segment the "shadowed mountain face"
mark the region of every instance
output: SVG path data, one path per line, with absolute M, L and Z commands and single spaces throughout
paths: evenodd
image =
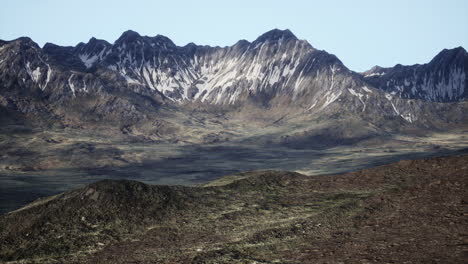
M 387 69 L 375 68 L 363 75 L 350 71 L 336 56 L 314 48 L 305 40 L 300 40 L 289 31 L 275 29 L 262 35 L 252 42 L 242 40 L 229 47 L 219 47 L 199 46 L 192 43 L 182 47 L 177 46 L 169 38 L 159 35 L 154 37 L 140 36 L 137 32 L 127 31 L 113 44 L 93 38 L 74 47 L 63 47 L 48 43 L 42 48 L 27 38 L 0 42 L 0 101 L 2 106 L 27 114 L 43 113 L 44 118 L 62 120 L 73 120 L 67 123 L 83 125 L 102 120 L 133 124 L 143 120 L 154 120 L 162 117 L 157 112 L 162 108 L 175 108 L 181 111 L 187 107 L 201 107 L 211 112 L 227 111 L 233 114 L 251 111 L 245 106 L 253 106 L 273 121 L 280 118 L 273 109 L 279 112 L 318 116 L 343 115 L 362 116 L 373 122 L 383 119 L 399 119 L 403 122 L 424 124 L 458 122 L 467 116 L 460 114 L 466 109 L 468 56 L 463 47 L 443 51 L 428 64 L 411 66 L 397 66 Z
M 227 176 L 201 186 L 193 187 L 149 185 L 133 181 L 100 181 L 79 189 L 40 199 L 19 210 L 0 216 L 0 260 L 21 263 L 274 263 L 305 263 L 364 262 L 427 263 L 433 261 L 447 263 L 463 263 L 464 235 L 468 231 L 465 218 L 468 166 L 468 155 L 406 161 L 346 174 L 309 177 L 297 173 L 274 171 L 249 172 Z
M 366 81 L 379 88 L 388 92 L 393 95 L 404 98 L 414 98 L 437 102 L 452 102 L 466 99 L 468 95 L 467 83 L 468 53 L 461 47 L 449 50 L 445 49 L 442 51 L 427 64 L 421 65 L 406 66 L 398 65 L 392 68 L 384 68 L 376 66 L 363 74 Z

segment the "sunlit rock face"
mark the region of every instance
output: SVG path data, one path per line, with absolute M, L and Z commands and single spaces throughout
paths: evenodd
M 96 45 L 94 40 L 79 47 L 78 56 L 87 68 L 99 65 L 119 74 L 131 87 L 140 86 L 161 93 L 170 100 L 180 102 L 195 101 L 213 104 L 234 104 L 249 97 L 253 97 L 265 102 L 279 95 L 287 95 L 295 99 L 306 93 L 314 92 L 322 97 L 322 87 L 328 87 L 324 102 L 332 102 L 338 92 L 333 90 L 335 75 L 350 73 L 336 57 L 325 52 L 316 50 L 306 41 L 297 39 L 290 31 L 273 30 L 264 34 L 252 43 L 242 40 L 232 46 L 223 48 L 217 47 L 198 46 L 192 43 L 180 48 L 164 36 L 143 37 L 132 31 L 127 31 L 111 46 L 104 44 Z M 94 52 L 88 45 L 97 46 Z

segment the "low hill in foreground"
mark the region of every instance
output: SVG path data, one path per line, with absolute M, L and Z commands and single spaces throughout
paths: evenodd
M 268 171 L 249 172 L 225 177 L 202 186 L 191 187 L 175 186 L 154 186 L 132 181 L 100 181 L 79 189 L 38 200 L 19 210 L 0 216 L 0 261 L 16 263 L 443 263 L 462 263 L 467 259 L 466 251 L 468 188 L 468 155 L 405 161 L 351 173 L 310 177 L 292 172 Z

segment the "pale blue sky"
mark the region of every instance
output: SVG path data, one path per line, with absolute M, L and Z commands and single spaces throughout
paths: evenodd
M 114 42 L 124 30 L 131 29 L 143 35 L 153 36 L 159 34 L 169 37 L 179 46 L 189 43 L 224 46 L 233 44 L 240 39 L 252 41 L 261 34 L 273 28 L 290 29 L 298 38 L 307 40 L 316 48 L 325 50 L 336 55 L 352 70 L 361 71 L 368 69 L 376 64 L 383 66 L 392 66 L 397 63 L 410 64 L 427 62 L 443 48 L 468 47 L 468 0 L 389 0 L 385 1 L 373 0 L 325 0 L 321 1 L 307 0 L 234 0 L 227 1 L 215 0 L 183 1 L 171 0 L 158 1 L 130 0 L 126 1 L 78 0 L 71 1 L 61 0 L 0 0 L 0 39 L 9 40 L 22 36 L 29 36 L 41 46 L 46 42 L 51 42 L 61 45 L 74 45 L 82 41 L 86 42 L 92 36 Z

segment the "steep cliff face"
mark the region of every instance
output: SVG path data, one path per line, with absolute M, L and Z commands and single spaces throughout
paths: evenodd
M 242 40 L 229 47 L 198 46 L 192 43 L 182 47 L 175 45 L 169 38 L 159 35 L 154 37 L 140 36 L 137 32 L 127 31 L 113 44 L 93 38 L 87 43 L 81 43 L 74 47 L 63 47 L 48 43 L 42 49 L 28 38 L 0 42 L 0 77 L 3 106 L 13 105 L 23 112 L 37 112 L 40 107 L 65 116 L 77 111 L 83 116 L 96 114 L 98 119 L 142 119 L 155 112 L 162 106 L 201 105 L 218 109 L 232 109 L 248 104 L 261 108 L 297 111 L 301 114 L 342 113 L 364 116 L 371 119 L 398 118 L 405 122 L 412 122 L 436 119 L 445 120 L 447 111 L 461 113 L 465 107 L 463 103 L 437 104 L 441 102 L 460 102 L 467 98 L 466 80 L 467 54 L 463 48 L 443 51 L 427 65 L 397 66 L 393 68 L 374 68 L 362 75 L 351 71 L 334 55 L 314 48 L 305 40 L 300 40 L 288 30 L 275 29 L 262 35 L 252 42 Z M 452 116 L 459 121 L 463 116 Z M 437 113 L 428 113 L 435 109 Z

